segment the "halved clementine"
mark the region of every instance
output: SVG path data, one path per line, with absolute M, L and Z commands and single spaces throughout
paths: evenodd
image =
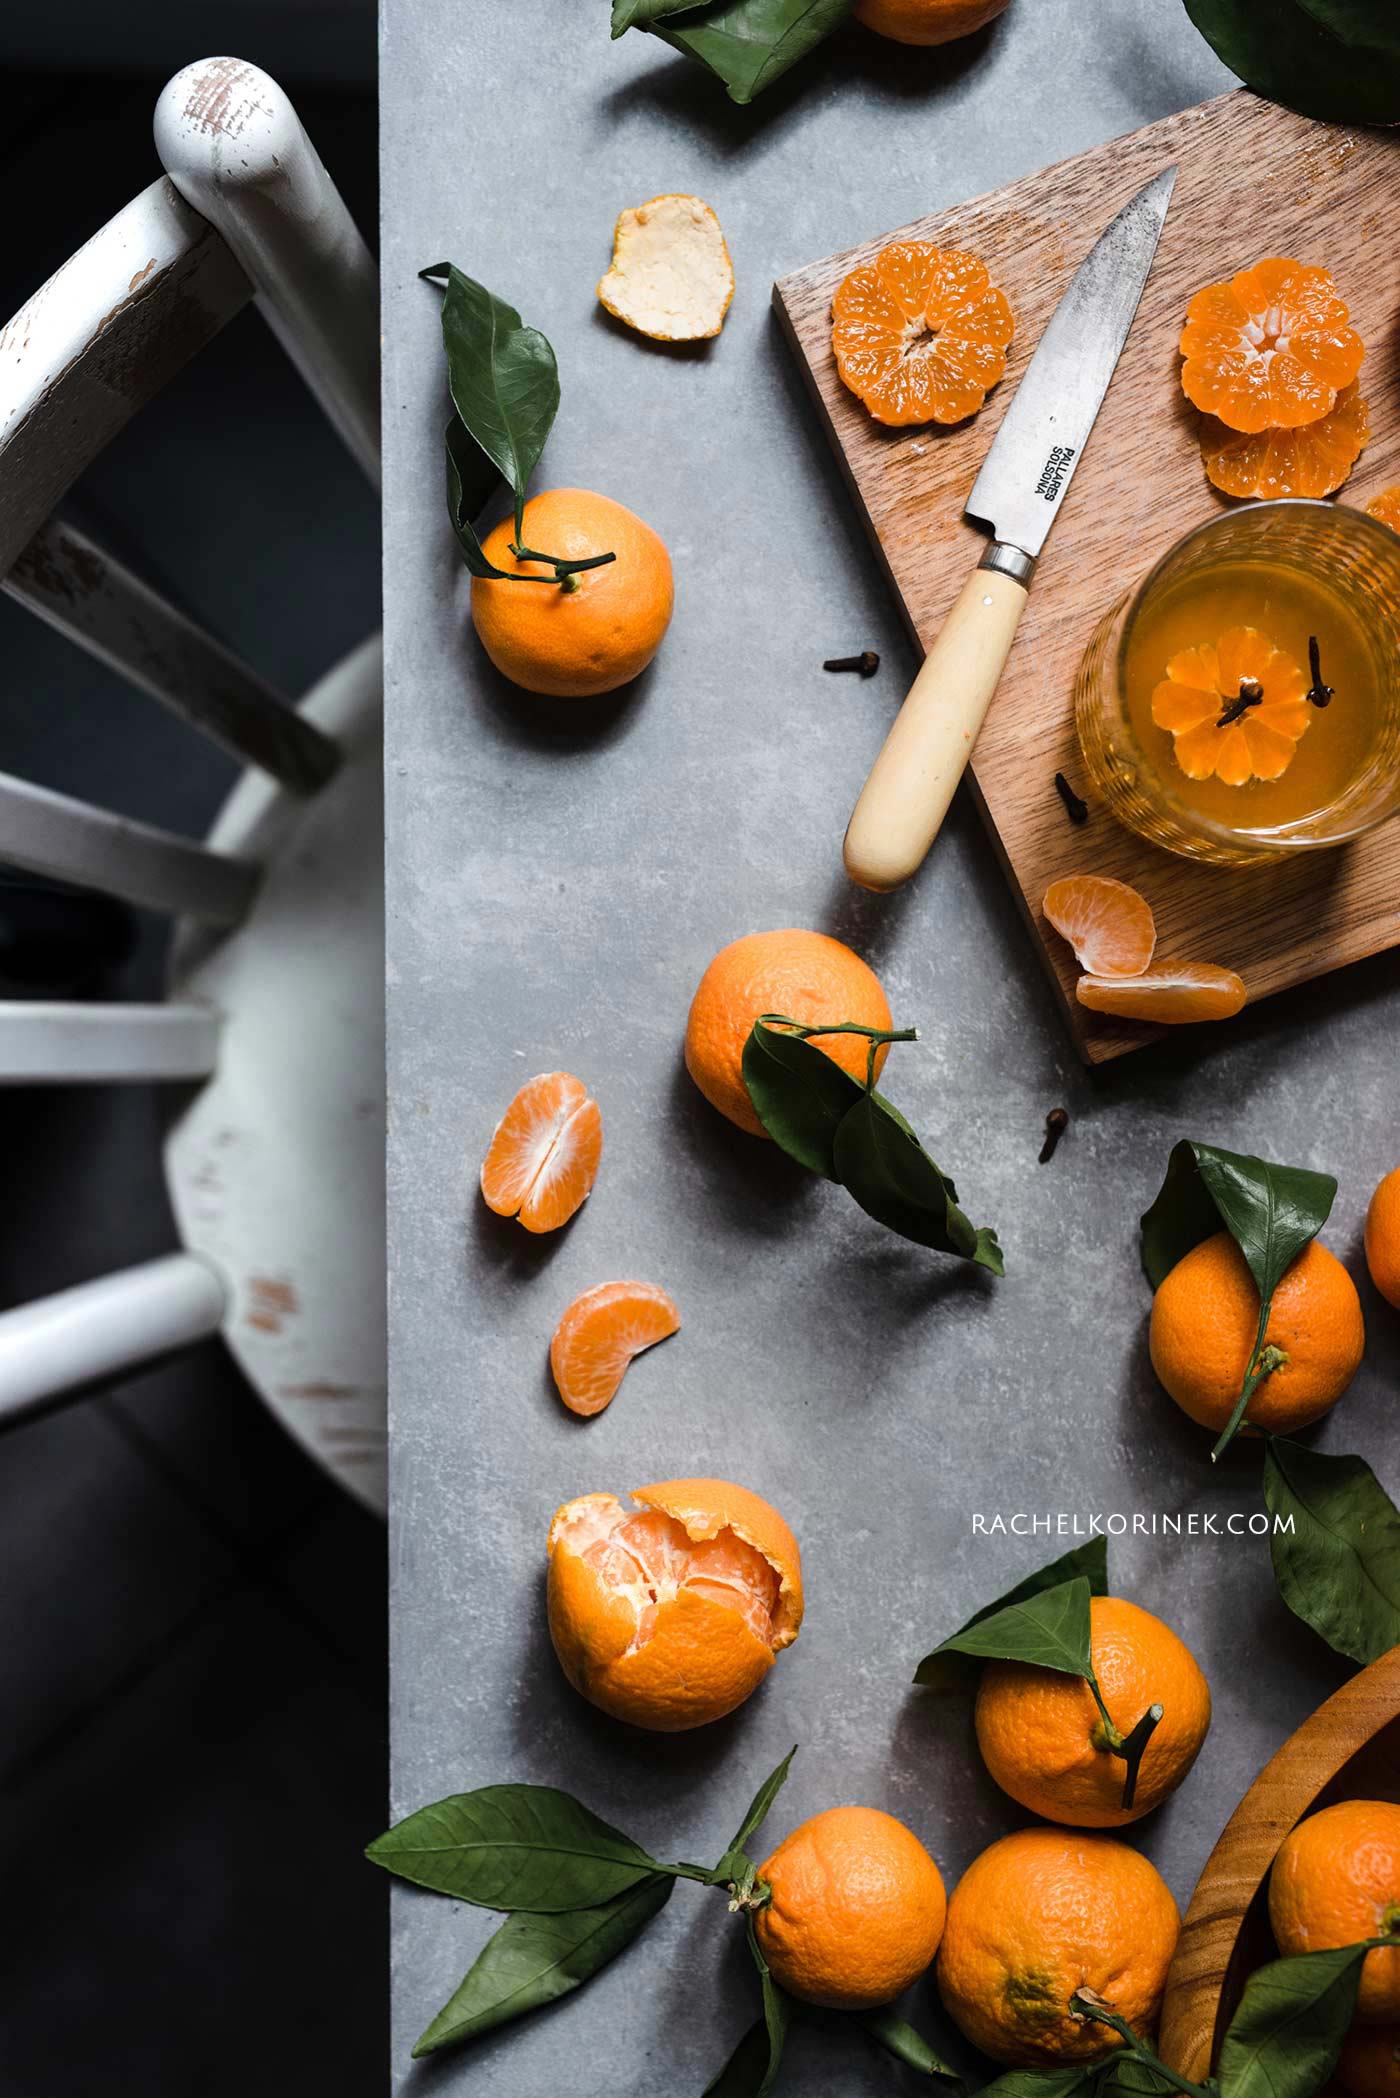
M 560 1396 L 568 1410 L 585 1417 L 600 1413 L 612 1401 L 633 1358 L 678 1331 L 681 1319 L 675 1301 L 659 1286 L 639 1281 L 615 1281 L 597 1285 L 574 1300 L 563 1313 L 551 1341 L 550 1364 Z
M 846 276 L 833 297 L 833 348 L 840 377 L 878 421 L 891 426 L 960 422 L 980 410 L 989 389 L 1002 378 L 1014 329 L 1011 306 L 978 257 L 923 242 L 896 242 Z
M 1226 785 L 1239 786 L 1254 778 L 1277 780 L 1291 763 L 1298 741 L 1310 726 L 1312 711 L 1307 701 L 1308 677 L 1296 661 L 1256 627 L 1237 626 L 1222 633 L 1217 641 L 1177 652 L 1166 665 L 1166 677 L 1153 690 L 1151 709 L 1154 723 L 1172 734 L 1175 760 L 1190 779 L 1220 778 Z
M 1171 1025 L 1233 1017 L 1246 1001 L 1246 987 L 1237 973 L 1211 964 L 1169 960 L 1157 962 L 1151 970 L 1132 978 L 1084 974 L 1078 981 L 1075 992 L 1080 1003 L 1102 1013 Z
M 601 1112 L 577 1077 L 562 1071 L 536 1076 L 517 1092 L 493 1133 L 480 1173 L 481 1192 L 490 1209 L 503 1216 L 516 1216 L 525 1229 L 537 1234 L 557 1229 L 573 1215 L 593 1189 L 602 1149 Z
M 1328 269 L 1273 256 L 1197 292 L 1189 304 L 1180 343 L 1183 390 L 1197 407 L 1240 432 L 1299 427 L 1318 420 L 1332 411 L 1339 393 L 1356 379 L 1366 351 L 1360 335 L 1348 325 L 1349 312 Z
M 1300 428 L 1271 427 L 1255 433 L 1236 432 L 1214 416 L 1203 417 L 1200 438 L 1201 456 L 1210 483 L 1228 495 L 1245 499 L 1323 498 L 1344 484 L 1370 435 L 1367 405 L 1354 382 L 1340 391 L 1331 412 Z
M 1045 893 L 1042 904 L 1044 915 L 1059 934 L 1071 945 L 1082 967 L 1094 974 L 1109 976 L 1138 976 L 1150 965 L 1156 942 L 1155 920 L 1149 904 L 1134 888 L 1115 879 L 1098 875 L 1076 875 L 1053 882 Z

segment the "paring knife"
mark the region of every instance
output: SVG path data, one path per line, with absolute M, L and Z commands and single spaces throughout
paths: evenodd
M 917 870 L 935 839 L 1004 669 L 1041 549 L 1063 500 L 1118 361 L 1152 265 L 1177 173 L 1174 166 L 1157 175 L 1113 220 L 1072 278 L 1031 358 L 965 505 L 966 514 L 991 525 L 993 538 L 933 643 L 860 795 L 845 836 L 844 861 L 852 880 L 874 891 L 894 890 Z

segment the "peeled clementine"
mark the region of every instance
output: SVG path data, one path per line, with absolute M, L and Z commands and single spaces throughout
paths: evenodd
M 600 1111 L 580 1081 L 570 1073 L 557 1072 L 538 1075 L 519 1090 L 496 1127 L 481 1168 L 480 1182 L 484 1200 L 497 1215 L 517 1216 L 524 1228 L 536 1234 L 555 1230 L 574 1214 L 593 1188 L 601 1155 L 602 1131 Z
M 850 272 L 833 295 L 833 351 L 841 381 L 860 398 L 875 419 L 890 426 L 958 422 L 980 411 L 988 391 L 1003 377 L 1015 323 L 1005 294 L 991 281 L 986 265 L 972 254 L 915 241 L 899 241 Z
M 559 1509 L 548 1537 L 548 1613 L 551 1636 L 566 1677 L 584 1697 L 613 1717 L 656 1731 L 683 1731 L 722 1717 L 747 1699 L 798 1633 L 804 1612 L 798 1544 L 781 1516 L 756 1494 L 727 1481 L 703 1478 L 673 1480 L 633 1490 L 634 1512 L 608 1492 L 586 1494 Z
M 1191 299 L 1181 340 L 1183 389 L 1194 405 L 1239 432 L 1252 433 L 1271 428 L 1295 428 L 1315 422 L 1333 410 L 1340 392 L 1355 380 L 1366 352 L 1328 270 L 1272 256 L 1226 280 L 1206 286 Z
M 937 1953 L 946 1915 L 945 1889 L 937 1865 L 919 1840 L 900 1821 L 878 1810 L 850 1805 L 821 1812 L 795 1829 L 759 1868 L 758 1881 L 767 1885 L 772 1898 L 756 1912 L 755 1931 L 761 1952 L 778 1984 L 800 2000 L 837 2009 L 868 2009 L 892 2000 L 923 1973 Z

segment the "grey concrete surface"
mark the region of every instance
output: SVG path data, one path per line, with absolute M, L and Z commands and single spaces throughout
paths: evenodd
M 914 661 L 768 311 L 771 280 L 809 260 L 1200 99 L 1228 84 L 1174 0 L 1016 0 L 995 29 L 938 56 L 897 51 L 851 30 L 747 114 L 654 42 L 608 43 L 606 1 L 464 9 L 453 0 L 385 0 L 381 26 L 386 370 L 394 1812 L 494 1779 L 563 1783 L 666 1855 L 716 1856 L 757 1780 L 795 1740 L 802 1748 L 770 1833 L 842 1800 L 884 1805 L 920 1831 L 951 1881 L 989 1840 L 1022 1820 L 978 1766 L 967 1709 L 911 1690 L 912 1667 L 931 1643 L 1058 1544 L 975 1533 L 975 1516 L 1253 1511 L 1258 1457 L 1245 1449 L 1219 1468 L 1150 1375 L 1135 1224 L 1184 1133 L 1335 1171 L 1341 1188 L 1327 1239 L 1362 1281 L 1369 1359 L 1324 1439 L 1364 1450 L 1400 1486 L 1393 1422 L 1397 1323 L 1364 1281 L 1359 1229 L 1372 1184 L 1395 1157 L 1397 961 L 1391 956 L 1091 1078 L 1078 1069 L 997 866 L 965 799 L 920 880 L 887 901 L 852 891 L 839 867 L 842 827 Z M 512 300 L 556 345 L 564 400 L 537 485 L 592 485 L 631 505 L 665 535 L 676 561 L 677 616 L 656 665 L 617 702 L 549 706 L 500 682 L 472 638 L 467 585 L 442 514 L 437 303 L 413 272 L 447 255 Z M 870 957 L 923 1045 L 899 1051 L 886 1084 L 957 1180 L 972 1219 L 1000 1227 L 1009 1271 L 1001 1284 L 899 1242 L 706 1107 L 683 1073 L 679 1045 L 692 988 L 714 950 L 745 930 L 790 924 L 826 927 Z M 550 1514 L 567 1496 L 685 1473 L 731 1474 L 777 1502 L 803 1540 L 810 1613 L 800 1641 L 737 1716 L 687 1737 L 651 1738 L 604 1721 L 565 1687 L 543 1626 L 543 1545 Z M 405 1890 L 395 1904 L 396 2088 L 526 2098 L 699 2094 L 753 2013 L 753 1976 L 720 1900 L 684 1885 L 644 1941 L 569 2003 L 414 2070 L 408 2050 L 493 1927 L 484 1914 Z M 1347 1671 L 1276 1599 L 1262 1540 L 1144 1535 L 1111 1546 L 1113 1583 L 1180 1629 L 1215 1685 L 1215 1728 L 1188 1786 L 1135 1832 L 1184 1903 L 1221 1824 L 1265 1758 Z M 694 190 L 716 206 L 732 247 L 739 289 L 721 340 L 695 355 L 656 350 L 611 324 L 593 303 L 617 209 L 665 189 Z M 473 1179 L 496 1116 L 525 1076 L 564 1065 L 600 1098 L 607 1137 L 596 1193 L 569 1229 L 540 1243 L 483 1210 Z M 634 1272 L 668 1285 L 683 1307 L 682 1334 L 635 1367 L 610 1412 L 580 1425 L 551 1394 L 546 1343 L 561 1309 L 584 1286 Z M 816 2098 L 898 2089 L 903 2073 L 831 2018 L 796 2029 L 782 2088 Z M 821 656 L 874 646 L 884 661 L 872 683 L 822 676 Z M 1045 1111 L 1063 1102 L 1074 1122 L 1052 1166 L 1036 1165 Z M 935 1991 L 922 1985 L 909 2014 L 935 2027 Z

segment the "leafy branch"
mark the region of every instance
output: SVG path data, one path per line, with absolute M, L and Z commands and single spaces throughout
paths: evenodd
M 750 103 L 838 28 L 850 13 L 854 0 L 612 0 L 611 31 L 614 40 L 632 28 L 651 34 L 713 73 L 724 83 L 731 99 L 742 106 Z
M 1003 1257 L 993 1228 L 974 1228 L 958 1205 L 956 1187 L 927 1154 L 909 1123 L 874 1086 L 876 1058 L 881 1045 L 918 1040 L 915 1028 L 881 1030 L 848 1021 L 806 1024 L 769 1012 L 756 1018 L 742 1054 L 742 1075 L 751 1103 L 766 1132 L 796 1162 L 845 1188 L 868 1215 L 908 1240 L 971 1261 L 998 1276 L 1005 1274 Z M 812 1043 L 814 1037 L 855 1034 L 868 1040 L 864 1085 Z

